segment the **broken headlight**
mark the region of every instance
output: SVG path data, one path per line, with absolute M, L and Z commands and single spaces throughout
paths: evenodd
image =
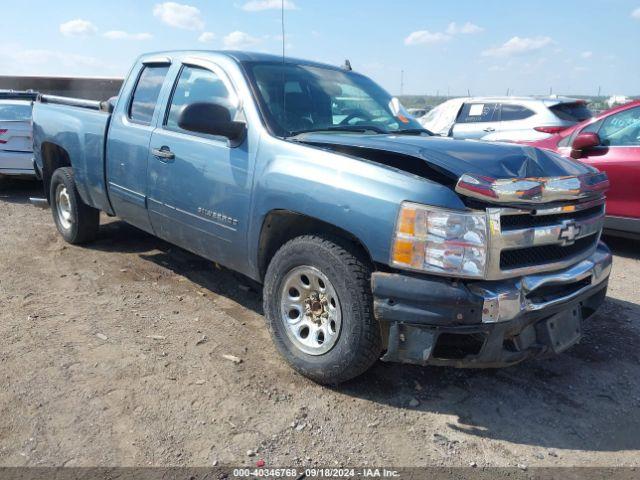
M 460 278 L 483 278 L 486 270 L 488 244 L 487 221 L 485 212 L 471 212 L 443 209 L 404 201 L 401 206 L 392 245 L 391 256 L 391 266 Z

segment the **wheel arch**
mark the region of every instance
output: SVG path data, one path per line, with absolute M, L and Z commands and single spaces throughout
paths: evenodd
M 263 282 L 268 265 L 279 248 L 286 243 L 294 238 L 305 235 L 329 235 L 340 239 L 358 251 L 372 266 L 374 262 L 371 255 L 364 243 L 353 233 L 312 216 L 289 210 L 277 209 L 269 212 L 264 218 L 259 238 L 257 264 L 258 268 L 259 280 Z
M 71 160 L 68 152 L 63 148 L 52 142 L 43 142 L 41 146 L 42 170 L 42 178 L 45 194 L 50 204 L 51 203 L 50 192 L 50 188 L 51 178 L 53 174 L 58 168 L 67 167 L 72 167 Z

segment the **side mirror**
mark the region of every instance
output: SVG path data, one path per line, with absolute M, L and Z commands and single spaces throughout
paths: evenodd
M 574 140 L 572 144 L 572 148 L 571 157 L 576 159 L 581 157 L 584 150 L 599 146 L 601 142 L 600 138 L 597 133 L 591 132 L 584 132 L 579 134 Z
M 245 124 L 242 122 L 231 121 L 230 111 L 224 106 L 217 104 L 205 102 L 200 102 L 187 105 L 181 110 L 178 120 L 178 125 L 181 129 L 193 132 L 213 135 L 225 137 L 235 143 L 242 138 L 245 130 Z

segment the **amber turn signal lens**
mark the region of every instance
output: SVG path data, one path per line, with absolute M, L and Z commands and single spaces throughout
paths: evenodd
M 416 210 L 404 207 L 402 207 L 400 212 L 397 231 L 400 233 L 412 236 L 415 235 L 415 230 Z
M 412 264 L 413 250 L 413 241 L 397 239 L 394 245 L 393 256 L 393 260 L 399 264 L 410 265 Z

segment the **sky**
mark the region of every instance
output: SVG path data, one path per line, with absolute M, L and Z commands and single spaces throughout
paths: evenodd
M 339 65 L 348 58 L 355 70 L 370 76 L 393 94 L 465 95 L 538 94 L 552 93 L 581 95 L 610 94 L 640 95 L 640 0 L 527 0 L 451 0 L 447 2 L 424 0 L 285 0 L 285 47 L 287 55 Z M 6 3 L 0 18 L 0 30 L 5 38 L 0 44 L 0 75 L 54 75 L 124 77 L 136 56 L 146 52 L 177 49 L 235 49 L 282 53 L 281 0 L 183 0 L 176 2 L 137 0 L 62 0 L 27 0 Z

